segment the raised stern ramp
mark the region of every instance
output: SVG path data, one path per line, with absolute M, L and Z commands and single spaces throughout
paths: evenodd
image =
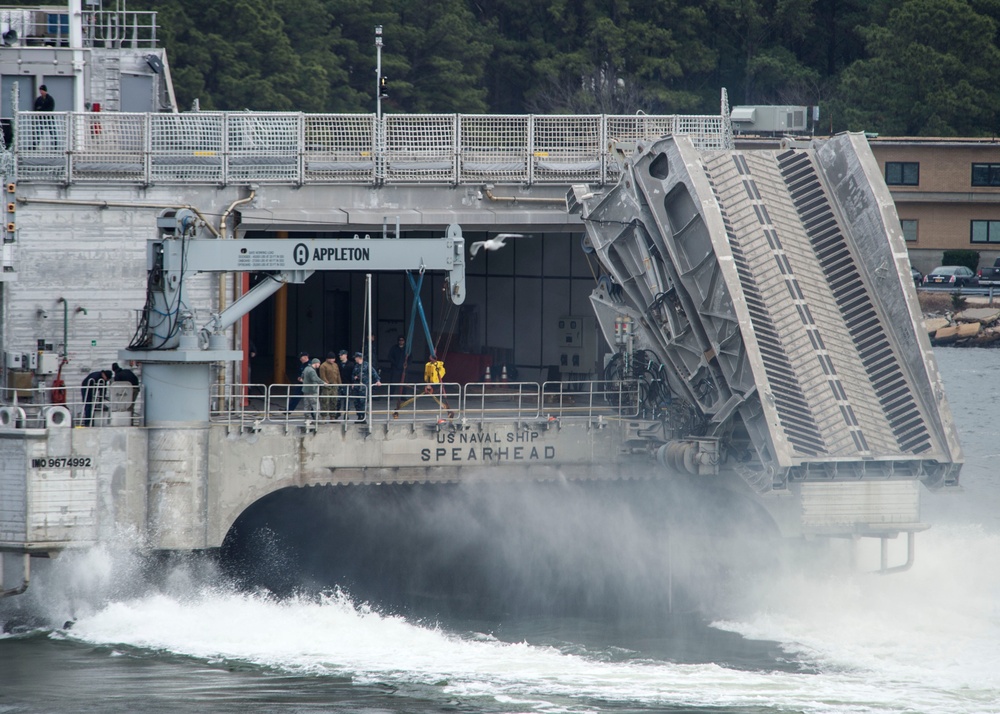
M 581 186 L 570 192 L 570 210 L 581 209 L 588 231 L 588 248 L 596 251 L 613 280 L 603 281 L 592 297 L 605 337 L 614 345 L 624 320 L 631 321 L 633 348 L 649 350 L 662 360 L 674 399 L 701 415 L 698 433 L 670 435 L 718 438 L 730 463 L 757 492 L 786 488 L 791 481 L 856 481 L 918 478 L 931 487 L 956 485 L 962 456 L 912 286 L 907 255 L 893 203 L 863 135 L 849 134 L 779 150 L 730 150 L 699 152 L 683 137 L 664 139 L 640 150 L 627 162 L 621 183 L 603 195 L 591 195 Z

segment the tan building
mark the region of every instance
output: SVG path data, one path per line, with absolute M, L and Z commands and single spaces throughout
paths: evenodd
M 941 264 L 942 252 L 949 249 L 970 249 L 980 252 L 980 266 L 992 265 L 995 258 L 1000 257 L 1000 141 L 984 139 L 900 138 L 876 138 L 869 141 L 894 200 L 911 256 L 911 264 L 923 273 Z

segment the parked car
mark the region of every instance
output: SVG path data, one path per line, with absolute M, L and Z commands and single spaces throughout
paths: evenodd
M 923 285 L 939 285 L 951 287 L 955 287 L 974 286 L 978 285 L 978 279 L 970 268 L 963 266 L 953 266 L 940 266 L 935 268 L 924 276 L 923 281 Z
M 977 277 L 980 285 L 1000 285 L 1000 257 L 994 261 L 994 266 L 980 268 L 977 273 Z
M 911 278 L 916 286 L 920 286 L 923 280 L 923 275 L 920 271 L 915 268 L 911 266 Z

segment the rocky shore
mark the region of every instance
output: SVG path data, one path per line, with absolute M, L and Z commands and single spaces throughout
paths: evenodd
M 953 298 L 951 294 L 917 292 L 924 319 L 924 323 L 932 344 L 969 347 L 1000 347 L 1000 306 L 989 304 L 988 297 L 969 297 Z

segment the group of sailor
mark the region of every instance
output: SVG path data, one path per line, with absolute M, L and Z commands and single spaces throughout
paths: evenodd
M 348 394 L 352 397 L 351 401 L 359 422 L 365 420 L 365 394 L 371 381 L 376 387 L 381 385 L 380 376 L 364 357 L 363 352 L 355 352 L 353 364 L 348 359 L 348 351 L 343 349 L 337 354 L 329 352 L 325 361 L 310 357 L 307 351 L 300 353 L 300 372 L 297 380 L 302 386 L 294 388 L 288 407 L 289 412 L 296 410 L 301 398 L 305 403 L 305 412 L 318 420 L 323 415 L 338 421 L 348 410 Z
M 349 406 L 353 408 L 359 422 L 365 421 L 366 399 L 369 385 L 382 386 L 381 378 L 377 370 L 369 364 L 362 352 L 355 352 L 351 363 L 347 349 L 341 349 L 339 353 L 329 352 L 325 361 L 310 357 L 308 352 L 300 352 L 298 384 L 290 391 L 287 410 L 294 413 L 303 401 L 306 413 L 319 421 L 320 417 L 336 420 L 349 413 Z M 110 370 L 102 369 L 89 373 L 82 382 L 83 426 L 93 426 L 95 410 L 108 398 L 107 389 L 114 382 L 131 384 L 134 404 L 140 380 L 134 371 L 115 363 Z M 424 394 L 433 396 L 443 408 L 448 408 L 441 391 L 440 400 L 438 394 L 446 371 L 443 362 L 432 352 L 424 368 Z M 389 355 L 389 373 L 393 384 L 400 385 L 404 383 L 409 355 L 405 349 L 405 339 L 401 336 Z M 400 387 L 397 411 L 412 403 L 415 397 L 405 400 Z
M 366 398 L 369 386 L 382 386 L 381 377 L 362 352 L 354 352 L 353 365 L 348 359 L 349 352 L 343 348 L 338 354 L 328 353 L 325 361 L 310 356 L 306 351 L 299 354 L 300 366 L 297 380 L 300 385 L 293 388 L 288 405 L 288 411 L 293 412 L 298 408 L 300 401 L 304 402 L 304 412 L 319 420 L 322 416 L 336 421 L 349 412 L 348 405 L 356 414 L 358 422 L 365 422 Z M 388 354 L 390 382 L 399 386 L 404 383 L 409 355 L 406 350 L 405 338 L 401 336 Z M 434 394 L 437 385 L 442 384 L 445 373 L 444 363 L 432 352 L 424 368 L 425 394 Z M 398 391 L 400 398 L 397 410 L 413 400 L 404 401 L 402 391 Z M 446 409 L 447 403 L 439 401 Z

